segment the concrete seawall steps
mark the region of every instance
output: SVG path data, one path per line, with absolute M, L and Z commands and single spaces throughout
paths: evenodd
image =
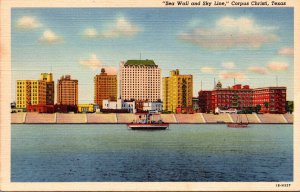
M 215 115 L 213 114 L 209 114 L 203 113 L 203 116 L 205 120 L 207 123 L 211 123 L 216 122 Z
M 71 114 L 57 113 L 57 123 L 87 123 L 87 121 L 86 114 Z
M 255 116 L 258 122 L 261 123 L 261 121 L 257 114 L 255 114 Z
M 112 113 L 106 114 L 98 114 L 94 113 L 92 114 L 86 114 L 87 122 L 90 123 L 117 123 L 116 114 Z
M 203 118 L 202 120 L 201 116 L 197 113 L 193 114 L 175 114 L 175 117 L 177 121 L 177 123 L 204 123 Z
M 275 114 L 259 114 L 257 115 L 261 121 L 261 123 L 286 123 L 286 122 L 282 117 L 281 115 Z
M 231 114 L 228 114 L 229 118 L 231 122 L 235 122 L 234 121 L 232 117 Z
M 227 123 L 228 122 L 232 122 L 231 119 L 230 119 L 228 114 L 221 114 L 216 116 L 219 116 L 217 117 L 217 121 L 223 121 Z
M 176 122 L 178 123 L 178 121 L 176 115 L 174 114 L 173 116 Z
M 136 119 L 135 115 L 130 113 L 117 113 L 116 116 L 117 122 L 120 123 L 130 123 L 134 120 Z
M 288 123 L 287 119 L 285 118 L 283 114 L 281 114 L 281 116 L 284 122 L 287 123 Z
M 34 112 L 30 113 L 27 113 L 25 121 L 25 123 L 34 123 L 32 124 L 37 123 L 56 123 L 56 116 L 55 114 L 51 114 L 41 113 Z
M 199 123 L 205 123 L 205 120 L 202 114 L 201 113 L 197 113 L 195 114 L 199 120 Z
M 201 118 L 203 123 L 206 123 L 206 121 L 203 115 L 203 113 L 199 113 L 199 114 Z
M 11 116 L 11 122 L 14 123 L 18 124 L 21 123 L 25 123 L 26 115 L 26 113 L 12 113 Z
M 228 123 L 228 122 L 232 122 L 228 114 L 218 114 L 220 115 L 209 114 L 203 113 L 203 116 L 206 122 L 209 123 L 223 122 Z
M 137 115 L 127 113 L 125 114 L 113 114 L 115 113 L 107 114 L 83 114 L 59 113 L 51 114 L 37 113 L 31 112 L 33 113 L 11 113 L 11 123 L 17 123 L 15 124 L 26 123 L 129 123 L 138 118 Z M 218 115 L 202 113 L 197 113 L 193 114 L 161 114 L 153 117 L 154 121 L 160 119 L 168 123 L 217 123 L 218 121 L 231 122 L 236 120 L 236 114 L 222 114 Z M 242 120 L 246 122 L 248 117 L 249 123 L 278 123 L 282 124 L 289 123 L 293 123 L 293 114 L 241 114 Z
M 247 115 L 245 114 L 230 114 L 231 117 L 234 123 L 235 122 L 238 120 L 240 120 L 238 121 L 242 120 L 242 122 L 248 122 L 249 120 Z
M 285 113 L 287 114 L 283 114 L 284 118 L 286 119 L 288 123 L 293 123 L 294 119 L 294 118 L 293 114 L 291 114 Z
M 247 118 L 248 118 L 248 122 L 251 123 L 260 123 L 260 119 L 258 118 L 257 114 L 246 114 Z
M 176 119 L 174 115 L 175 114 L 161 114 L 160 116 L 162 121 L 168 123 L 177 123 Z

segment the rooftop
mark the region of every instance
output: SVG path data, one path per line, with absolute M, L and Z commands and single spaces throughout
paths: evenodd
M 287 89 L 287 87 L 283 86 L 272 86 L 268 87 L 264 87 L 254 88 L 255 90 L 262 89 Z
M 133 65 L 138 66 L 145 66 L 143 65 L 152 66 L 157 66 L 153 60 L 127 60 L 125 64 L 125 66 Z

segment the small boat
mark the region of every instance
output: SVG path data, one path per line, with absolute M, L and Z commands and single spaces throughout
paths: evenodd
M 146 113 L 135 113 L 139 115 L 137 120 L 135 120 L 131 123 L 129 123 L 127 124 L 128 128 L 132 129 L 133 130 L 164 130 L 169 128 L 169 124 L 164 122 L 161 120 L 159 120 L 155 121 L 153 117 L 158 114 L 148 112 Z
M 248 122 L 243 122 L 242 121 L 242 117 L 240 117 L 239 113 L 238 115 L 235 123 L 227 123 L 227 127 L 232 128 L 247 128 L 248 126 Z M 249 120 L 248 119 L 246 115 L 247 121 Z
M 228 122 L 227 127 L 232 128 L 247 128 L 248 127 L 248 123 L 229 123 Z

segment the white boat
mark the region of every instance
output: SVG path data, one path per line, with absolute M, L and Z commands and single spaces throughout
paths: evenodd
M 146 112 L 144 113 L 135 113 L 137 114 L 139 118 L 130 123 L 127 124 L 128 128 L 132 129 L 133 130 L 164 130 L 169 128 L 169 123 L 165 123 L 161 120 L 154 120 L 153 116 L 158 115 L 160 114 L 156 113 Z

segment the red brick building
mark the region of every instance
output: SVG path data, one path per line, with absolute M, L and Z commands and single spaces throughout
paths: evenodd
M 36 105 L 27 105 L 27 112 L 32 112 L 47 113 L 54 113 L 54 105 L 46 105 L 42 104 L 38 104 Z
M 78 105 L 78 80 L 73 80 L 70 75 L 65 75 L 60 78 L 57 83 L 57 103 L 63 105 Z
M 199 91 L 198 94 L 199 110 L 202 113 L 208 113 L 213 111 L 211 111 L 212 109 L 212 91 L 204 90 L 203 91 Z
M 259 88 L 251 89 L 248 84 L 243 86 L 239 84 L 226 88 L 222 88 L 222 84 L 219 82 L 216 87 L 216 88 L 210 91 L 199 91 L 199 102 L 200 112 L 213 112 L 216 107 L 223 109 L 227 109 L 232 108 L 240 110 L 244 109 L 248 109 L 261 105 L 261 112 L 266 113 L 286 113 L 286 87 L 271 87 Z
M 242 86 L 241 84 L 237 84 L 232 87 L 226 88 L 217 88 L 212 91 L 212 106 L 214 110 L 217 107 L 224 109 L 234 108 L 238 109 L 242 109 L 251 107 L 253 106 L 252 101 L 253 93 L 253 89 L 252 89 L 247 85 Z
M 286 113 L 286 87 L 265 87 L 263 88 L 258 88 L 254 89 L 253 96 L 253 106 L 260 105 L 261 107 L 261 112 L 266 113 L 279 113 L 281 114 Z

